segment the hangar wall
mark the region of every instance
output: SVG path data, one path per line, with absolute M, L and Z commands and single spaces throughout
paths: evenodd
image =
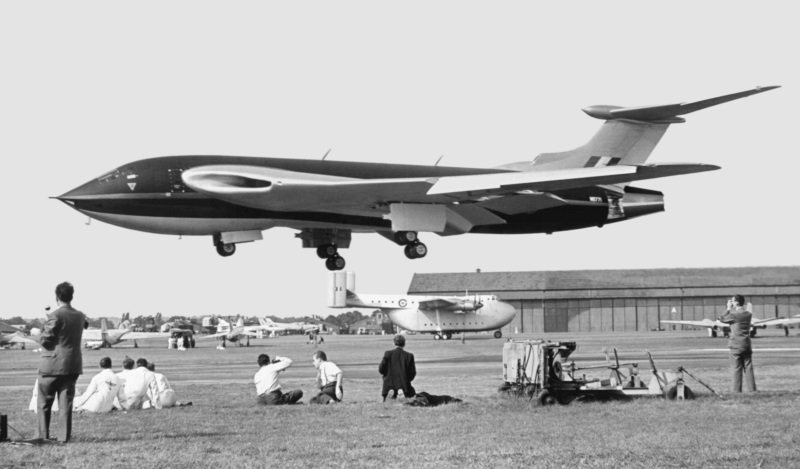
M 754 316 L 758 318 L 790 317 L 800 314 L 800 267 L 743 267 L 739 268 L 614 270 L 414 274 L 408 294 L 462 295 L 466 292 L 497 295 L 517 308 L 518 313 L 514 321 L 503 328 L 503 333 L 648 331 L 663 327 L 659 321 L 665 319 L 688 320 L 714 319 L 724 312 L 727 299 L 738 293 L 743 294 L 753 306 Z

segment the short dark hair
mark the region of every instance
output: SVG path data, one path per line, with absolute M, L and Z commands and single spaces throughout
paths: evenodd
M 320 359 L 324 361 L 327 361 L 327 357 L 325 352 L 320 350 L 314 353 L 314 357 Z
M 61 301 L 65 303 L 69 303 L 72 301 L 74 293 L 74 287 L 68 282 L 63 282 L 58 284 L 55 290 L 56 298 Z
M 734 297 L 736 301 L 739 305 L 740 306 L 744 307 L 745 305 L 745 298 L 744 296 L 740 294 L 736 294 Z
M 105 369 L 113 367 L 112 366 L 112 361 L 110 357 L 102 357 L 100 361 L 100 367 Z
M 149 371 L 154 372 L 155 370 L 155 363 L 153 362 L 149 362 L 146 366 L 146 367 Z
M 269 355 L 265 354 L 260 354 L 258 357 L 258 365 L 260 366 L 264 366 L 269 364 L 270 363 L 270 359 Z
M 147 367 L 148 362 L 147 361 L 147 360 L 143 358 L 139 358 L 136 362 L 137 367 Z
M 395 345 L 400 347 L 404 347 L 406 341 L 404 336 L 402 335 L 398 335 L 394 336 L 393 341 Z
M 123 368 L 126 369 L 133 369 L 135 363 L 134 360 L 129 357 L 126 357 L 123 361 Z

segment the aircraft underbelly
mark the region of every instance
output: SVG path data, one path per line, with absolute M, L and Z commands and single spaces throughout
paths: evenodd
M 413 310 L 408 309 L 389 311 L 390 320 L 401 328 L 417 332 L 473 332 L 494 330 L 508 323 L 514 316 L 508 317 L 506 313 L 497 314 L 493 311 L 466 312 L 460 313 L 438 310 Z
M 99 221 L 129 229 L 158 234 L 197 236 L 213 235 L 221 232 L 257 230 L 261 231 L 276 227 L 287 227 L 301 230 L 306 228 L 331 229 L 349 229 L 354 232 L 363 231 L 372 231 L 378 229 L 386 229 L 382 226 L 366 226 L 359 224 L 350 225 L 342 223 L 295 220 L 285 220 L 277 218 L 223 218 L 183 217 L 179 218 L 171 216 L 149 216 L 95 212 L 84 210 L 78 210 L 84 214 Z

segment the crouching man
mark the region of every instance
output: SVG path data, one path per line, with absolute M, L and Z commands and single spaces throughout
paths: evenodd
M 291 366 L 293 362 L 290 358 L 277 356 L 272 361 L 267 354 L 261 354 L 258 358 L 259 371 L 255 374 L 254 379 L 258 396 L 256 401 L 260 405 L 278 405 L 295 404 L 302 398 L 303 394 L 301 390 L 296 390 L 285 393 L 282 393 L 280 383 L 278 379 L 278 374 Z
M 316 386 L 320 389 L 320 393 L 311 399 L 309 403 L 326 404 L 340 402 L 343 396 L 342 379 L 343 374 L 340 368 L 332 362 L 328 361 L 325 352 L 318 351 L 313 354 L 312 358 L 314 366 L 319 371 L 316 380 Z

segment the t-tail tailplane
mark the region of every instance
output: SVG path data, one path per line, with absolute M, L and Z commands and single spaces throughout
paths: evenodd
M 531 162 L 521 162 L 504 165 L 499 168 L 517 171 L 535 171 L 622 165 L 643 165 L 670 125 L 685 122 L 681 116 L 713 106 L 775 89 L 781 86 L 768 86 L 694 102 L 663 105 L 632 107 L 601 105 L 587 107 L 582 110 L 589 116 L 606 121 L 590 141 L 580 147 L 570 151 L 540 154 Z M 698 167 L 696 173 L 702 171 L 702 165 L 693 165 Z M 709 165 L 708 170 L 718 169 L 718 167 Z

